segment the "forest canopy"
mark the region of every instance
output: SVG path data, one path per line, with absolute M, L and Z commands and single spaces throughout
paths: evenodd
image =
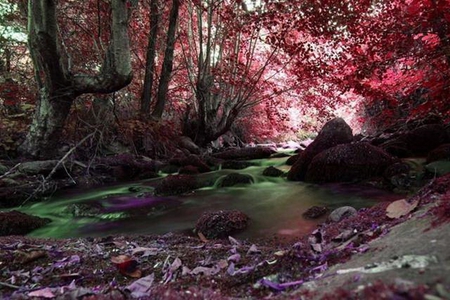
M 446 0 L 294 0 L 290 1 L 222 0 L 136 0 L 132 1 L 118 0 L 1 0 L 0 6 L 0 148 L 4 151 L 16 151 L 36 157 L 50 156 L 63 140 L 75 143 L 95 131 L 95 147 L 119 142 L 139 152 L 162 156 L 166 150 L 161 144 L 169 143 L 173 135 L 186 135 L 202 147 L 226 135 L 245 143 L 275 141 L 302 138 L 334 116 L 342 117 L 358 132 L 368 134 L 380 131 L 394 125 L 434 117 L 449 119 L 450 33 L 450 1 Z

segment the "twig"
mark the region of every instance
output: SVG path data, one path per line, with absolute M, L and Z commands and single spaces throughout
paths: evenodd
M 0 176 L 0 180 L 1 179 L 9 175 L 10 174 L 22 164 L 20 163 L 17 164 L 8 171 L 7 172 Z
M 20 289 L 20 287 L 15 285 L 10 284 L 5 282 L 1 282 L 0 280 L 0 286 L 3 286 L 15 289 Z

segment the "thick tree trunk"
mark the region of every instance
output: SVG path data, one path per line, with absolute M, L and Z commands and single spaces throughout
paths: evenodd
M 101 71 L 96 76 L 81 74 L 72 74 L 63 59 L 64 55 L 57 30 L 56 13 L 56 0 L 28 0 L 28 17 L 29 47 L 35 70 L 36 78 L 39 88 L 39 95 L 35 115 L 26 138 L 20 149 L 23 154 L 40 158 L 51 157 L 56 153 L 63 128 L 73 102 L 77 96 L 86 93 L 108 93 L 116 91 L 129 84 L 132 78 L 129 41 L 127 29 L 128 21 L 127 0 L 111 0 L 112 10 L 111 41 Z
M 169 27 L 167 37 L 167 42 L 163 64 L 160 77 L 158 90 L 157 99 L 154 110 L 152 116 L 160 120 L 164 111 L 171 74 L 172 73 L 173 63 L 174 47 L 176 39 L 176 32 L 178 16 L 179 12 L 180 0 L 173 0 L 169 21 Z
M 158 0 L 151 0 L 150 5 L 150 32 L 148 41 L 145 73 L 143 91 L 141 99 L 141 113 L 145 115 L 149 113 L 153 87 L 154 75 L 155 68 L 156 46 L 156 42 L 157 38 L 159 17 Z

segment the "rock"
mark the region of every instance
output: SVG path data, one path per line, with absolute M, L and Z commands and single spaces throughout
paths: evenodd
M 218 185 L 220 187 L 229 187 L 234 186 L 240 184 L 249 184 L 253 183 L 253 179 L 250 175 L 244 174 L 235 173 L 231 173 L 222 178 Z
M 430 152 L 428 154 L 426 161 L 426 163 L 429 163 L 440 160 L 450 160 L 450 145 L 448 142 L 447 144 L 443 144 L 436 148 Z
M 157 171 L 160 166 L 160 163 L 147 157 L 137 156 L 127 153 L 122 154 L 116 155 L 98 159 L 98 160 L 94 166 L 94 172 L 100 175 L 104 175 L 113 176 L 113 180 L 120 181 L 128 181 L 136 179 L 158 178 Z
M 297 155 L 293 155 L 288 158 L 285 164 L 288 165 L 292 166 L 292 164 L 293 166 L 298 159 L 299 159 L 300 155 L 301 154 L 295 154 Z
M 247 147 L 245 148 L 238 148 L 230 149 L 225 151 L 212 154 L 213 157 L 222 159 L 231 160 L 244 160 L 261 159 L 270 157 L 273 153 L 277 152 L 273 148 L 269 147 Z
M 414 155 L 422 156 L 441 145 L 450 141 L 448 136 L 443 125 L 437 124 L 430 124 L 428 125 L 424 125 L 413 130 L 407 134 L 406 139 L 408 148 L 412 153 Z
M 178 172 L 180 168 L 181 167 L 174 165 L 170 164 L 164 165 L 166 166 L 161 167 L 161 172 L 165 174 L 173 174 Z
M 179 169 L 178 173 L 181 174 L 188 174 L 193 175 L 198 174 L 200 173 L 197 167 L 190 165 L 186 166 L 184 166 Z
M 306 181 L 315 183 L 332 182 L 347 182 L 358 181 L 373 178 L 378 176 L 382 176 L 387 167 L 395 163 L 395 159 L 381 149 L 366 143 L 357 143 L 353 144 L 347 144 L 339 145 L 324 151 L 314 157 L 308 168 L 306 176 Z
M 2 175 L 6 173 L 9 169 L 9 168 L 0 163 L 0 175 Z
M 176 195 L 186 193 L 194 190 L 201 187 L 199 183 L 194 176 L 190 175 L 169 175 L 160 182 L 155 188 L 155 195 Z
M 263 171 L 263 176 L 274 177 L 280 177 L 285 174 L 284 173 L 284 172 L 272 166 L 270 166 Z
M 41 174 L 45 176 L 47 175 L 54 169 L 58 162 L 58 160 L 47 160 L 43 161 L 35 161 L 25 162 L 23 163 L 18 167 L 19 171 L 28 175 L 34 175 Z M 63 164 L 60 164 L 57 169 L 57 171 L 59 171 L 63 170 Z
M 245 161 L 240 161 L 232 160 L 230 161 L 226 161 L 222 163 L 222 169 L 232 169 L 237 170 L 244 169 L 246 168 L 254 165 L 253 163 Z
M 98 217 L 102 212 L 104 208 L 100 203 L 92 202 L 88 202 L 90 203 L 77 203 L 69 204 L 64 211 L 66 213 L 70 214 L 75 217 Z
M 350 206 L 342 206 L 344 207 L 340 207 L 332 211 L 328 218 L 330 221 L 334 222 L 338 222 L 346 218 L 357 215 L 357 210 L 354 208 Z
M 432 150 L 443 144 L 450 142 L 450 139 L 443 125 L 439 124 L 428 124 L 416 128 L 412 130 L 393 135 L 380 145 L 387 153 L 400 157 L 425 156 Z
M 222 211 L 204 213 L 199 219 L 196 224 L 195 228 L 195 232 L 203 234 L 207 239 L 225 238 L 232 234 L 242 230 L 246 228 L 248 224 L 249 218 L 247 215 L 242 212 L 235 210 L 228 211 L 224 210 L 220 210 Z
M 14 210 L 9 212 L 0 212 L 0 236 L 13 235 L 24 235 L 51 222 L 51 220 L 38 217 L 30 215 Z
M 302 216 L 308 219 L 315 219 L 319 218 L 323 216 L 328 212 L 328 208 L 323 206 L 312 206 L 302 214 Z
M 190 165 L 196 167 L 200 173 L 210 172 L 211 168 L 204 162 L 202 160 L 200 157 L 194 154 L 190 154 L 192 155 L 184 156 L 177 156 L 171 159 L 170 159 L 169 163 L 175 165 L 182 167 Z
M 299 157 L 288 173 L 288 179 L 296 181 L 304 180 L 309 166 L 314 157 L 323 151 L 340 144 L 350 143 L 353 139 L 352 130 L 342 118 L 335 118 L 325 124 L 315 140 L 302 152 L 301 152 Z
M 192 141 L 192 139 L 186 136 L 181 136 L 179 139 L 179 146 L 189 151 L 190 153 L 195 154 L 200 154 L 201 152 L 200 148 Z
M 273 156 L 272 154 L 270 158 L 279 158 L 290 157 L 290 155 L 286 153 L 280 152 L 276 152 L 278 153 L 274 153 Z

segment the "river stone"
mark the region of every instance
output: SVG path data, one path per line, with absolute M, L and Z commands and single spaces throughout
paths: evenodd
M 263 172 L 263 176 L 274 177 L 281 177 L 284 173 L 284 172 L 272 166 L 268 166 Z
M 170 175 L 161 180 L 159 184 L 155 188 L 155 195 L 176 195 L 186 193 L 194 190 L 198 188 L 202 187 L 195 177 L 191 175 L 186 175 Z
M 354 208 L 350 206 L 343 206 L 333 210 L 329 216 L 329 220 L 333 222 L 338 222 L 346 218 L 357 215 L 357 210 Z
M 65 212 L 70 214 L 75 217 L 98 217 L 102 212 L 104 208 L 103 207 L 100 203 L 94 202 L 90 202 L 88 203 L 77 203 L 69 204 L 64 211 Z
M 0 236 L 13 235 L 24 235 L 51 222 L 51 220 L 46 218 L 42 218 L 30 215 L 17 211 L 13 210 L 8 212 L 0 212 Z
M 287 177 L 290 180 L 297 181 L 301 181 L 305 180 L 306 174 L 309 166 L 315 156 L 324 151 L 337 145 L 353 142 L 353 137 L 352 130 L 346 122 L 341 118 L 335 118 L 325 124 L 314 141 L 302 152 L 299 155 L 299 157 L 290 170 Z
M 242 212 L 235 210 L 221 210 L 214 212 L 207 212 L 202 215 L 197 222 L 195 228 L 195 233 L 202 233 L 207 239 L 225 238 L 232 234 L 242 230 L 246 228 L 248 224 L 249 218 L 247 215 Z
M 304 217 L 308 219 L 315 219 L 319 218 L 323 216 L 328 212 L 328 208 L 323 206 L 313 206 L 308 209 L 302 214 L 303 216 Z
M 219 182 L 218 186 L 221 187 L 229 187 L 234 186 L 240 184 L 249 184 L 253 183 L 253 179 L 250 175 L 244 174 L 235 173 L 231 173 L 227 175 Z

